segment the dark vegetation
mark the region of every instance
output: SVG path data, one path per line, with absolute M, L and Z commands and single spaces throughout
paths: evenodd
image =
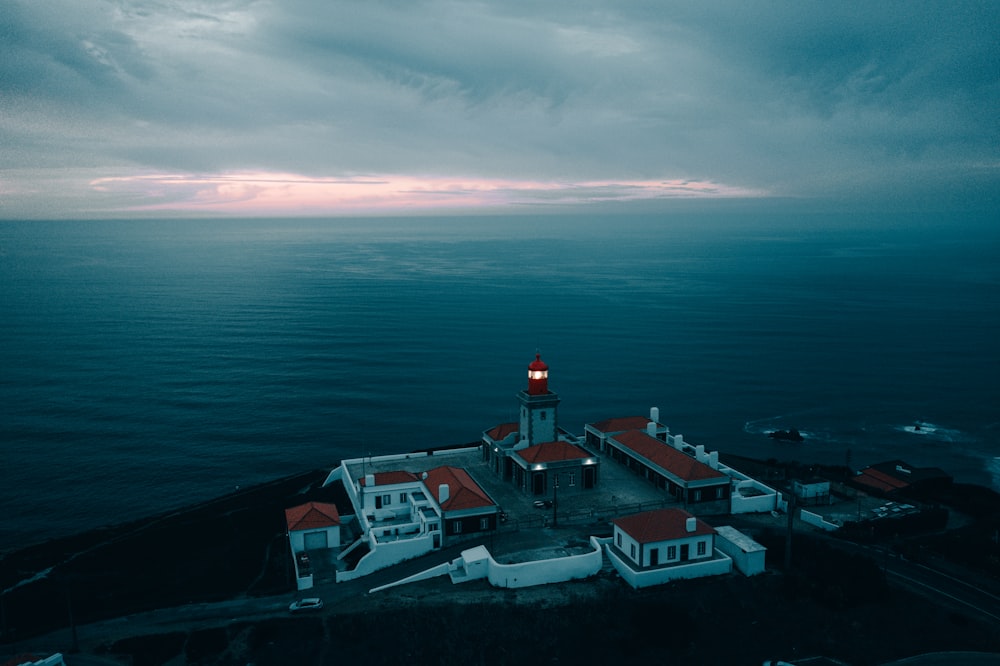
M 170 514 L 44 543 L 5 555 L 0 562 L 0 589 L 9 590 L 0 601 L 0 637 L 5 643 L 67 626 L 70 616 L 78 624 L 184 603 L 215 601 L 242 596 L 277 594 L 291 590 L 291 560 L 285 535 L 284 508 L 312 499 L 337 502 L 327 489 L 317 489 L 328 472 L 317 470 L 272 482 Z M 17 584 L 45 571 L 49 572 L 26 584 Z
M 614 576 L 567 584 L 573 602 L 554 606 L 511 590 L 483 590 L 463 602 L 463 594 L 479 583 L 458 585 L 450 602 L 427 592 L 447 583 L 435 580 L 408 586 L 406 595 L 384 594 L 354 608 L 333 608 L 324 613 L 123 639 L 103 644 L 102 651 L 142 665 L 181 663 L 225 666 L 241 664 L 429 663 L 444 664 L 588 663 L 638 658 L 657 663 L 760 663 L 765 659 L 827 655 L 855 665 L 874 664 L 922 652 L 954 649 L 1000 651 L 1000 630 L 964 613 L 941 607 L 887 584 L 878 562 L 834 549 L 826 542 L 801 535 L 793 537 L 794 568 L 783 571 L 784 531 L 779 528 L 758 537 L 768 549 L 769 573 L 749 579 L 738 575 L 682 582 L 635 592 Z M 47 543 L 7 555 L 0 562 L 0 585 L 5 589 L 50 567 L 50 575 L 7 592 L 2 599 L 3 639 L 8 643 L 68 626 L 69 612 L 78 624 L 176 604 L 291 592 L 290 559 L 284 535 L 283 509 L 311 499 L 333 502 L 345 510 L 345 498 L 318 487 L 326 473 L 318 471 L 287 478 L 169 515 Z M 956 507 L 974 520 L 966 527 L 954 532 L 893 538 L 889 543 L 897 550 L 937 556 L 1000 580 L 1000 551 L 994 539 L 1000 518 L 1000 496 L 984 488 L 957 484 L 921 501 Z M 784 470 L 765 464 L 772 478 L 825 471 L 813 466 Z
M 129 654 L 136 664 L 158 665 L 183 656 L 184 663 L 211 666 L 274 665 L 394 664 L 495 665 L 549 663 L 615 663 L 636 660 L 665 664 L 716 663 L 761 663 L 766 659 L 826 655 L 854 665 L 876 664 L 922 652 L 953 650 L 998 651 L 1000 643 L 996 628 L 883 585 L 877 567 L 859 560 L 846 563 L 864 569 L 855 581 L 844 575 L 829 583 L 822 579 L 838 568 L 839 554 L 819 545 L 795 544 L 812 564 L 791 576 L 767 574 L 750 579 L 736 576 L 680 582 L 640 592 L 612 579 L 564 584 L 570 586 L 600 585 L 600 596 L 582 594 L 565 605 L 550 605 L 543 601 L 522 602 L 517 591 L 494 591 L 492 602 L 458 603 L 463 591 L 456 591 L 456 602 L 403 607 L 388 599 L 381 605 L 323 615 L 283 618 L 192 633 L 183 640 L 172 634 L 109 644 L 107 654 Z

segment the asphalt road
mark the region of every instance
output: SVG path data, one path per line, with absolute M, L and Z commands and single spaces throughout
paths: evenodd
M 372 598 L 368 590 L 393 582 L 456 558 L 475 542 L 458 544 L 353 581 L 338 583 L 323 583 L 307 591 L 260 598 L 241 598 L 215 603 L 198 603 L 147 612 L 76 627 L 78 646 L 85 652 L 102 644 L 129 637 L 210 628 L 235 623 L 289 616 L 288 604 L 297 597 L 319 596 L 325 601 L 324 612 L 348 611 L 352 606 L 370 603 Z M 883 566 L 890 584 L 910 590 L 965 615 L 1000 623 L 1000 596 L 996 587 L 963 571 L 964 576 L 903 559 L 882 546 L 861 545 L 810 532 L 833 547 L 843 551 L 867 555 Z M 584 538 L 591 527 L 553 529 L 540 529 L 498 534 L 485 544 L 496 555 L 533 549 L 552 544 L 555 540 Z M 11 651 L 68 652 L 73 645 L 73 634 L 69 628 L 11 646 Z M 442 579 L 441 585 L 451 585 L 450 581 Z M 737 529 L 740 521 L 732 520 Z

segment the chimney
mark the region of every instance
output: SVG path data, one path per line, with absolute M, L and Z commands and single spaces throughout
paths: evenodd
M 683 434 L 676 434 L 673 438 L 673 443 L 676 449 L 681 450 L 684 445 Z
M 443 504 L 449 500 L 450 496 L 450 488 L 448 484 L 444 483 L 443 484 L 439 484 L 438 501 L 439 504 Z
M 651 437 L 655 437 L 657 428 L 657 424 L 653 421 L 647 423 L 646 433 Z
M 659 423 L 659 411 L 658 407 L 650 407 L 650 420 L 655 423 Z
M 696 531 L 697 525 L 697 518 L 692 516 L 687 518 L 685 527 L 687 532 L 691 533 Z
M 369 488 L 375 487 L 376 483 L 375 482 L 375 478 L 374 474 L 365 474 L 365 486 Z
M 718 451 L 712 451 L 709 455 L 708 462 L 709 466 L 713 469 L 718 469 Z

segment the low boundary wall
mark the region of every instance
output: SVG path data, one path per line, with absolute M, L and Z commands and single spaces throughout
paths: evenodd
M 636 589 L 660 585 L 674 580 L 687 579 L 726 574 L 732 571 L 733 563 L 732 559 L 717 549 L 714 549 L 712 559 L 704 561 L 640 571 L 634 569 L 614 552 L 610 538 L 605 543 L 605 550 L 611 562 L 622 578 L 630 585 Z

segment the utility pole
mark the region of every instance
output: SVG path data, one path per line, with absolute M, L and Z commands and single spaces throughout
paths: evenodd
M 792 560 L 792 548 L 793 526 L 794 515 L 796 507 L 796 497 L 793 491 L 789 496 L 789 501 L 787 511 L 787 526 L 785 546 L 785 567 L 786 573 L 791 570 Z
M 553 497 L 553 527 L 557 527 L 558 498 L 557 493 L 559 485 L 559 474 L 554 474 Z

